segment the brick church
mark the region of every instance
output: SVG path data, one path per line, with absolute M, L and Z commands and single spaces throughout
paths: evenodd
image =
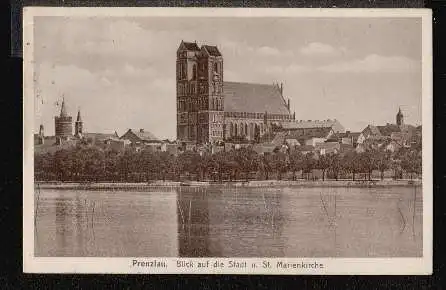
M 278 126 L 294 121 L 296 115 L 290 111 L 290 101 L 285 99 L 283 95 L 283 86 L 278 84 L 264 84 L 229 82 L 224 82 L 224 67 L 223 56 L 216 46 L 204 45 L 199 47 L 196 42 L 186 42 L 182 41 L 177 51 L 176 72 L 177 107 L 177 137 L 179 141 L 202 144 L 236 139 L 255 140 L 270 132 L 274 124 Z

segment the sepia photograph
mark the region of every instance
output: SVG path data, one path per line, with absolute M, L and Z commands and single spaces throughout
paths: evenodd
M 390 268 L 399 273 L 430 273 L 432 265 L 432 170 L 431 13 L 426 9 L 373 11 L 344 9 L 218 9 L 156 8 L 130 9 L 96 8 L 30 8 L 25 8 L 24 29 L 24 268 L 34 272 L 64 272 L 227 273 L 335 274 L 343 268 L 372 273 Z M 105 265 L 118 258 L 116 267 Z

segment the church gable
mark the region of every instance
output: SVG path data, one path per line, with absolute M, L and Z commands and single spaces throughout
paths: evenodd
M 217 57 L 222 56 L 220 52 L 216 46 L 204 45 L 203 44 L 202 49 L 210 56 L 212 56 Z
M 133 143 L 149 142 L 150 141 L 158 140 L 152 133 L 142 130 L 144 129 L 136 130 L 129 129 L 125 134 L 120 137 L 120 139 L 129 140 Z
M 182 41 L 179 46 L 178 51 L 188 50 L 189 51 L 200 51 L 200 49 L 197 44 L 198 43 L 192 42 L 186 42 Z

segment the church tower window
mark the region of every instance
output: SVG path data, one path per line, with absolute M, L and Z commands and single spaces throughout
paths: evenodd
M 193 74 L 192 79 L 195 80 L 197 79 L 197 68 L 195 64 L 193 66 Z

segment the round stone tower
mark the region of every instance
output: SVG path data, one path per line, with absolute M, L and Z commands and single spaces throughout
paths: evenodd
M 59 116 L 55 116 L 55 137 L 58 138 L 67 139 L 71 137 L 72 137 L 73 133 L 72 132 L 73 128 L 72 127 L 72 117 L 68 115 L 66 111 L 64 99 L 63 98 L 60 115 Z

